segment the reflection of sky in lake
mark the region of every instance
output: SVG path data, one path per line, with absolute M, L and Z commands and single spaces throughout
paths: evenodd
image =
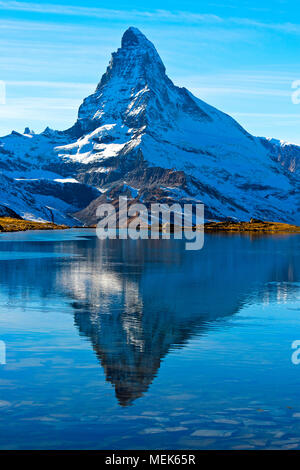
M 185 251 L 182 241 L 99 241 L 91 230 L 56 232 L 34 232 L 0 235 L 0 339 L 6 342 L 8 364 L 0 366 L 0 448 L 275 448 L 300 448 L 300 408 L 299 401 L 300 367 L 291 363 L 291 342 L 300 338 L 299 297 L 299 236 L 262 237 L 206 235 L 204 250 L 197 252 Z

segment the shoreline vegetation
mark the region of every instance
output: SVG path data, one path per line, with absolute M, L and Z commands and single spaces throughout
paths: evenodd
M 37 222 L 20 219 L 9 217 L 0 217 L 0 233 L 13 232 L 33 230 L 61 230 L 69 228 L 68 226 L 64 225 L 59 225 L 49 222 Z
M 217 222 L 210 222 L 204 224 L 204 232 L 240 232 L 249 232 L 272 233 L 300 233 L 300 227 L 298 226 L 284 223 L 265 221 L 255 219 L 251 219 L 250 222 L 235 222 L 231 221 Z
M 298 226 L 284 223 L 264 221 L 252 219 L 248 222 L 227 221 L 217 222 L 216 221 L 204 223 L 204 231 L 208 233 L 211 232 L 234 233 L 246 233 L 250 232 L 265 233 L 300 233 L 300 227 Z M 66 225 L 59 225 L 49 222 L 37 222 L 9 217 L 0 217 L 0 233 L 34 230 L 64 230 L 70 228 Z M 164 232 L 168 231 L 173 232 L 182 229 L 173 226 L 173 224 L 168 224 L 168 226 L 163 226 L 161 231 Z M 96 228 L 96 224 L 88 227 L 71 227 L 74 228 Z

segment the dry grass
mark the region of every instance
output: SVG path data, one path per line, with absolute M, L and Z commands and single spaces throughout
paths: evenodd
M 300 227 L 298 226 L 282 223 L 262 221 L 248 222 L 235 222 L 228 221 L 224 222 L 213 222 L 205 223 L 204 228 L 206 232 L 227 232 L 231 233 L 236 232 L 236 233 L 241 232 L 271 233 L 300 233 Z M 0 232 L 11 232 L 33 230 L 53 230 L 66 229 L 69 227 L 65 225 L 57 225 L 53 223 L 47 222 L 46 223 L 29 221 L 6 217 L 0 217 Z
M 282 223 L 263 221 L 261 222 L 214 222 L 206 223 L 204 227 L 206 232 L 250 232 L 273 233 L 300 233 L 300 228 L 299 226 Z
M 68 227 L 64 225 L 57 225 L 53 223 L 47 222 L 46 223 L 29 221 L 6 217 L 0 217 L 0 232 L 11 232 L 31 230 L 46 230 L 63 229 L 67 229 Z

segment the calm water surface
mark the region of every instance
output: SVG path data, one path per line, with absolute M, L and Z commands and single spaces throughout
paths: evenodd
M 6 343 L 6 365 L 0 365 L 0 448 L 5 449 L 217 449 L 256 449 L 271 448 L 300 449 L 300 366 L 292 363 L 292 342 L 300 339 L 300 314 L 299 303 L 300 281 L 300 237 L 296 235 L 265 237 L 206 235 L 202 251 L 186 251 L 184 242 L 175 240 L 142 241 L 124 240 L 99 241 L 92 229 L 51 232 L 32 232 L 0 235 L 0 339 Z

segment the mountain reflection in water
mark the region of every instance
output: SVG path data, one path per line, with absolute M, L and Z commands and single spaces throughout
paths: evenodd
M 230 236 L 206 235 L 204 248 L 199 251 L 186 251 L 184 242 L 172 240 L 133 241 L 129 240 L 99 241 L 94 235 L 67 241 L 27 242 L 26 249 L 73 255 L 67 257 L 23 260 L 13 259 L 0 272 L 1 286 L 6 286 L 8 297 L 22 296 L 25 304 L 33 288 L 46 301 L 55 292 L 70 300 L 74 313 L 74 320 L 80 334 L 89 340 L 105 372 L 106 380 L 113 384 L 119 404 L 123 406 L 129 405 L 145 393 L 158 373 L 162 359 L 173 349 L 183 347 L 193 335 L 205 335 L 215 322 L 238 312 L 243 305 L 255 302 L 267 303 L 276 298 L 279 303 L 293 294 L 299 277 L 299 268 L 296 264 L 295 255 L 297 236 L 250 238 L 246 236 Z M 22 250 L 22 243 L 14 244 L 9 247 L 17 252 Z M 0 249 L 6 249 L 3 242 Z

